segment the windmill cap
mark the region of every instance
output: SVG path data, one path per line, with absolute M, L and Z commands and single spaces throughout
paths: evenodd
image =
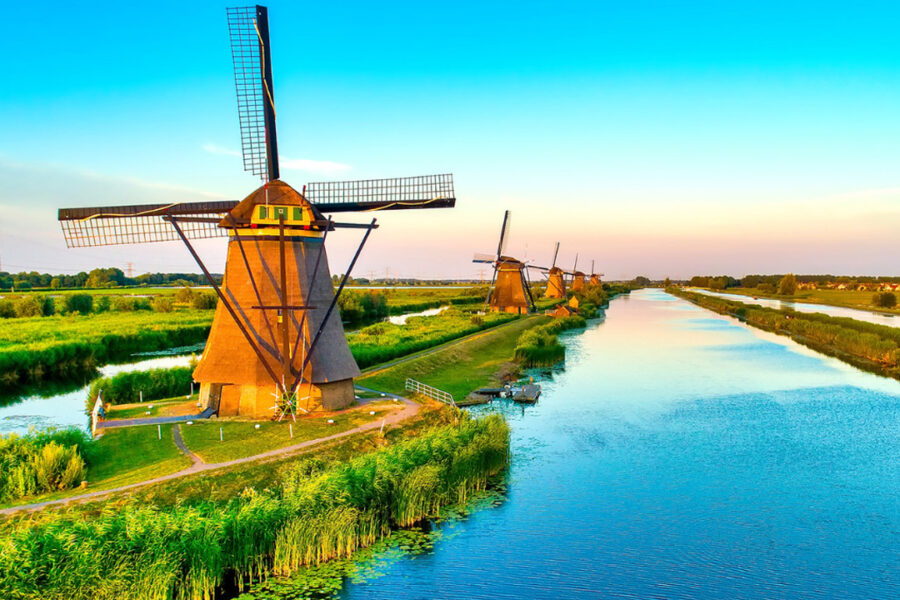
M 324 220 L 324 218 L 316 207 L 309 202 L 302 194 L 288 184 L 280 180 L 272 180 L 257 189 L 247 196 L 231 211 L 231 215 L 237 220 L 249 221 L 253 213 L 254 207 L 261 204 L 308 207 L 312 209 L 316 220 Z M 230 219 L 226 218 L 219 223 L 221 227 L 231 227 Z

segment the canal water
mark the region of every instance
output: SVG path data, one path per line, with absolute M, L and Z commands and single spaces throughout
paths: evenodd
M 512 463 L 505 502 L 460 520 L 425 553 L 391 562 L 381 576 L 345 585 L 342 599 L 556 599 L 581 598 L 752 599 L 899 598 L 900 586 L 900 382 L 875 376 L 815 353 L 784 338 L 755 330 L 656 290 L 643 290 L 612 300 L 604 321 L 594 321 L 586 331 L 565 335 L 568 351 L 565 370 L 551 376 L 537 405 L 525 407 L 499 402 L 474 410 L 503 411 L 512 427 Z
M 781 310 L 788 309 L 806 313 L 822 313 L 830 316 L 850 318 L 871 323 L 893 327 L 900 327 L 900 317 L 890 314 L 851 308 L 826 305 L 765 298 L 755 298 L 738 294 L 734 294 L 691 288 L 691 291 L 730 300 Z
M 49 427 L 63 428 L 72 426 L 89 431 L 90 422 L 85 410 L 85 402 L 91 383 L 85 381 L 84 385 L 63 393 L 37 394 L 18 396 L 0 397 L 0 435 L 12 433 L 25 434 L 32 428 L 41 429 Z M 110 377 L 122 372 L 139 371 L 188 365 L 193 355 L 157 356 L 155 357 L 124 364 L 106 365 L 98 369 L 101 377 Z M 186 395 L 191 390 L 185 390 Z

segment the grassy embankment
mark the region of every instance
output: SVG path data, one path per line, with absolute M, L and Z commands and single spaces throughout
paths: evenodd
M 838 358 L 855 366 L 881 374 L 900 379 L 900 329 L 841 317 L 832 317 L 818 313 L 809 314 L 788 310 L 778 310 L 702 294 L 689 292 L 675 288 L 668 288 L 669 292 L 710 310 L 735 317 L 755 327 L 790 337 L 796 341 L 813 349 Z
M 403 395 L 406 378 L 412 378 L 451 393 L 456 400 L 464 398 L 473 390 L 496 381 L 501 370 L 514 370 L 514 355 L 518 339 L 525 330 L 551 322 L 551 317 L 533 316 L 523 318 L 436 351 L 387 368 L 370 370 L 357 380 L 360 385 Z
M 795 295 L 787 296 L 765 293 L 756 288 L 745 288 L 737 287 L 718 291 L 754 297 L 803 303 L 819 304 L 865 310 L 890 314 L 900 314 L 900 306 L 893 308 L 886 308 L 873 304 L 873 296 L 876 292 L 868 291 L 823 289 L 813 290 L 798 290 Z
M 153 351 L 201 343 L 207 338 L 213 315 L 213 311 L 186 309 L 170 313 L 141 312 L 110 312 L 98 314 L 16 318 L 4 320 L 0 329 L 0 385 L 6 387 L 49 379 L 58 379 L 90 373 L 99 365 L 128 359 L 135 353 Z
M 135 500 L 103 511 L 76 509 L 63 513 L 49 512 L 5 523 L 0 532 L 9 543 L 0 546 L 0 589 L 8 598 L 151 598 L 208 599 L 219 586 L 262 579 L 268 573 L 288 575 L 303 566 L 345 556 L 388 535 L 392 529 L 409 525 L 438 514 L 442 506 L 462 501 L 485 486 L 508 464 L 509 432 L 503 419 L 496 415 L 475 421 L 465 419 L 344 462 L 325 465 L 315 459 L 296 461 L 272 489 L 250 490 L 225 502 L 210 501 L 159 508 Z

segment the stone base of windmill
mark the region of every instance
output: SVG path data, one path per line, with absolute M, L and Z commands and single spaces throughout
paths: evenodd
M 276 413 L 275 385 L 258 386 L 230 384 L 202 383 L 200 391 L 200 403 L 202 410 L 211 409 L 219 417 L 238 416 L 257 419 L 272 418 Z M 352 378 L 341 381 L 322 383 L 311 386 L 301 386 L 298 403 L 300 408 L 311 411 L 332 411 L 347 408 L 355 401 L 355 393 Z M 303 414 L 302 409 L 297 415 Z

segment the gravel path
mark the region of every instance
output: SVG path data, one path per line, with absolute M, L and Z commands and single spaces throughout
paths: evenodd
M 0 510 L 0 515 L 10 515 L 18 512 L 38 510 L 49 506 L 66 505 L 73 503 L 81 503 L 102 498 L 108 495 L 168 481 L 195 474 L 253 462 L 281 458 L 322 443 L 373 430 L 385 426 L 394 425 L 419 413 L 420 405 L 406 398 L 387 393 L 385 397 L 396 399 L 404 405 L 401 410 L 391 413 L 381 421 L 375 421 L 361 425 L 355 428 L 323 437 L 298 443 L 251 456 L 218 463 L 205 463 L 185 446 L 180 434 L 180 425 L 173 428 L 173 434 L 176 445 L 192 460 L 192 465 L 180 471 L 151 479 L 119 487 L 96 491 L 65 498 L 12 507 Z M 357 388 L 376 393 L 381 393 L 358 385 Z

